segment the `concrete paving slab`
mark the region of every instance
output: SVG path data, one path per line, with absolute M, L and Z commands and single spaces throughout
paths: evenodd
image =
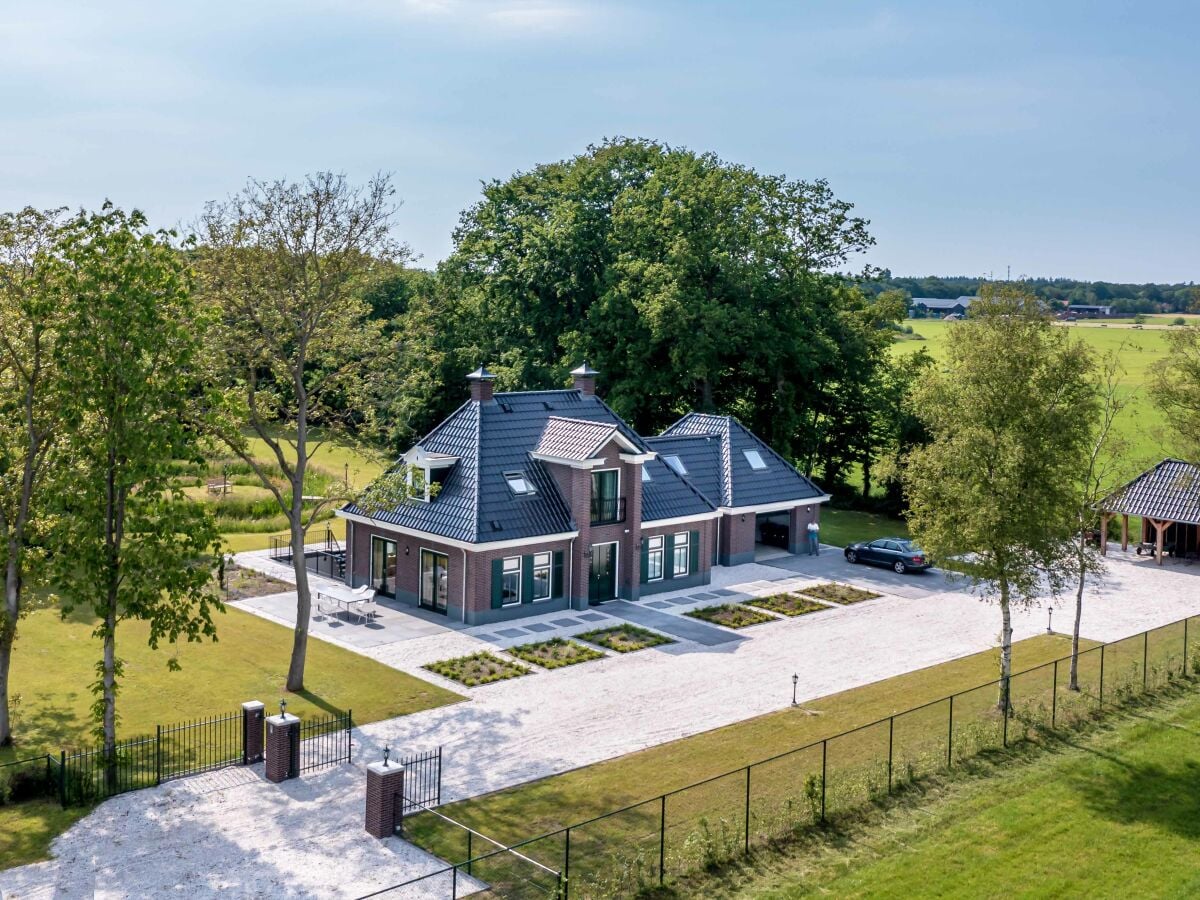
M 608 606 L 614 615 L 636 624 L 705 646 L 713 646 L 745 640 L 741 636 L 691 619 L 655 611 L 642 606 L 624 601 L 616 601 Z

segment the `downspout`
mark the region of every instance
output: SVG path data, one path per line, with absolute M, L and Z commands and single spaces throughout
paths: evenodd
M 467 551 L 464 546 L 461 550 L 463 557 L 463 573 L 462 596 L 462 623 L 466 625 L 466 610 L 467 588 Z
M 720 524 L 722 516 L 719 513 L 716 519 L 716 533 L 714 565 L 720 565 L 720 537 L 721 531 Z
M 568 581 L 568 588 L 567 597 L 569 604 L 568 609 L 573 608 L 573 601 L 574 597 L 573 590 L 573 551 L 575 540 L 573 536 L 570 541 L 569 550 Z

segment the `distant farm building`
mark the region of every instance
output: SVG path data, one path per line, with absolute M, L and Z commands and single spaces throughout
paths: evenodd
M 980 298 L 973 296 L 961 296 L 952 299 L 941 298 L 914 297 L 910 302 L 910 313 L 912 317 L 917 318 L 946 317 L 951 315 L 959 317 L 965 316 L 970 305 Z
M 1107 318 L 1113 315 L 1112 306 L 1108 305 L 1092 305 L 1072 304 L 1067 307 L 1067 315 L 1082 318 Z

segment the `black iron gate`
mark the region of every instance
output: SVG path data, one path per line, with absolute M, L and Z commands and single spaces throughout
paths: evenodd
M 299 730 L 299 772 L 304 772 L 351 761 L 351 737 L 352 721 L 351 710 L 343 713 L 302 721 Z
M 440 745 L 436 750 L 411 755 L 400 760 L 400 764 L 405 768 L 403 815 L 408 815 L 424 808 L 439 806 L 441 801 L 442 749 Z

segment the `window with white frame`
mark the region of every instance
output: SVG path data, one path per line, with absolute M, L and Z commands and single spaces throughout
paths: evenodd
M 747 449 L 742 452 L 753 470 L 765 470 L 767 466 L 760 452 L 755 449 Z
M 673 545 L 673 575 L 677 577 L 683 575 L 687 575 L 689 571 L 689 545 L 690 537 L 688 532 L 675 534 Z
M 521 570 L 522 558 L 518 557 L 504 558 L 503 565 L 502 590 L 502 605 L 515 605 L 521 603 Z
M 662 580 L 664 576 L 664 537 L 660 535 L 646 538 L 647 544 L 647 581 L 655 581 Z
M 508 486 L 513 493 L 517 495 L 523 495 L 532 494 L 536 492 L 534 487 L 524 472 L 516 471 L 504 473 L 504 477 Z
M 536 601 L 550 599 L 552 592 L 552 552 L 533 554 L 532 574 L 533 584 L 533 593 L 532 600 Z

